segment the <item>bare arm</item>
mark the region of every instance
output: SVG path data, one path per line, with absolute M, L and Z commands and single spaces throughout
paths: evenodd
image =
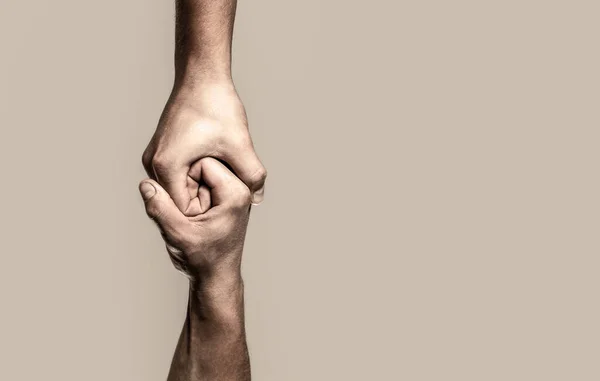
M 176 0 L 176 49 L 175 54 L 176 76 L 176 84 L 191 86 L 210 81 L 226 82 L 231 80 L 231 51 L 233 30 L 237 1 L 233 0 Z
M 147 214 L 158 224 L 175 267 L 187 275 L 190 280 L 189 300 L 186 320 L 174 356 L 168 381 L 250 381 L 250 365 L 245 336 L 243 288 L 241 273 L 241 261 L 250 208 L 250 190 L 220 162 L 212 158 L 205 158 L 192 165 L 187 189 L 196 195 L 191 202 L 193 215 L 185 215 L 177 207 L 167 192 L 155 180 L 144 180 L 140 185 L 140 191 L 145 202 Z

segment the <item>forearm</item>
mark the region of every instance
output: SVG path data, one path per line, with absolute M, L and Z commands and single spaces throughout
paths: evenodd
M 250 381 L 250 365 L 245 336 L 244 315 L 243 283 L 240 276 L 236 276 L 212 280 L 207 282 L 192 282 L 190 289 L 187 317 L 174 356 L 169 376 L 167 381 Z
M 231 79 L 231 45 L 237 0 L 176 0 L 176 49 L 175 54 L 176 84 L 193 84 L 200 81 L 222 81 Z

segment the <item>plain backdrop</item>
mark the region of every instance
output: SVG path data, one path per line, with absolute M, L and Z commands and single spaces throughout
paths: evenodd
M 599 236 L 600 76 L 598 1 L 306 1 L 240 0 L 235 33 L 234 79 L 248 110 L 255 146 L 269 171 L 266 203 L 253 209 L 244 260 L 248 333 L 255 381 L 350 380 L 600 380 Z M 171 89 L 174 12 L 172 0 L 34 1 L 0 0 L 0 14 L 0 380 L 164 381 L 186 309 L 186 280 L 173 270 L 158 232 L 145 215 L 136 185 L 144 176 L 140 159 Z

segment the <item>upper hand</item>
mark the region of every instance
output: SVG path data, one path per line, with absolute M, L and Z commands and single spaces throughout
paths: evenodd
M 204 157 L 215 157 L 228 164 L 249 189 L 254 205 L 262 202 L 266 177 L 266 170 L 255 153 L 249 132 L 245 109 L 232 83 L 227 81 L 218 83 L 202 84 L 191 87 L 180 86 L 174 90 L 162 114 L 155 133 L 144 153 L 142 160 L 148 176 L 159 182 L 170 195 L 177 206 L 186 215 L 193 214 L 191 203 L 194 196 L 189 194 L 187 187 L 189 179 L 188 174 L 192 164 Z

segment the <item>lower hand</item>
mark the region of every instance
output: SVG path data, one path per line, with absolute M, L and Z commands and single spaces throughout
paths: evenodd
M 226 280 L 237 280 L 240 276 L 241 257 L 250 210 L 251 196 L 248 187 L 215 158 L 204 158 L 191 166 L 186 188 L 191 200 L 189 209 L 195 211 L 189 215 L 182 213 L 164 188 L 154 180 L 148 179 L 140 182 L 140 191 L 145 202 L 146 212 L 159 226 L 174 265 L 194 282 L 199 281 L 205 282 L 213 279 Z

